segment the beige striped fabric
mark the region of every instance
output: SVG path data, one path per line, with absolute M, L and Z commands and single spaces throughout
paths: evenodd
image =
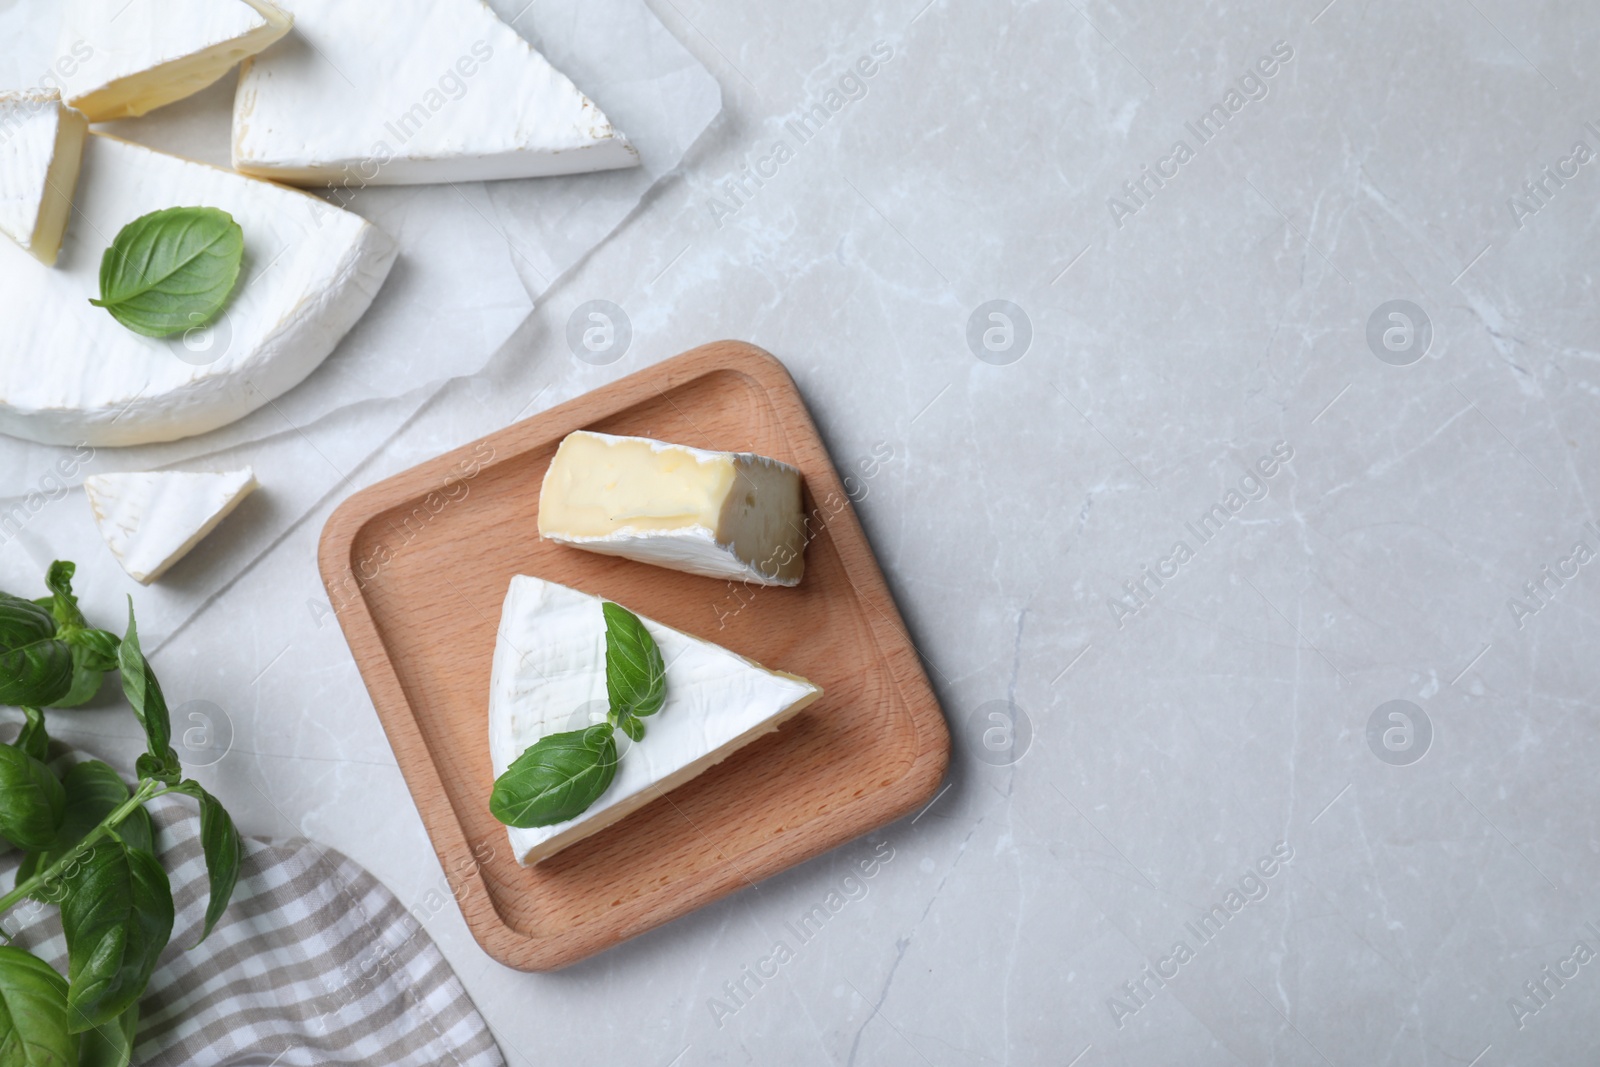
M 304 839 L 275 842 L 244 838 L 240 877 L 228 909 L 204 944 L 190 952 L 202 928 L 208 893 L 196 805 L 182 797 L 162 797 L 149 804 L 162 861 L 171 878 L 177 912 L 173 937 L 141 1002 L 135 1064 L 165 1067 L 302 1067 L 341 1064 L 381 1067 L 504 1067 L 505 1062 L 487 1026 L 447 962 L 413 915 L 368 872 L 341 854 Z M 18 944 L 66 972 L 66 951 L 57 909 L 24 903 L 6 916 L 2 923 Z M 0 885 L 11 886 L 20 855 L 0 856 Z

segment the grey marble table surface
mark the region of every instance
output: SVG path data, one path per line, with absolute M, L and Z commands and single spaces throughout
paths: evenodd
M 1055 2 L 651 0 L 651 9 L 721 83 L 725 111 L 615 235 L 553 286 L 480 374 L 329 415 L 320 425 L 348 443 L 333 489 L 271 495 L 274 539 L 244 552 L 246 522 L 226 525 L 168 584 L 178 621 L 160 636 L 162 681 L 220 714 L 227 753 L 199 772 L 249 833 L 306 835 L 350 854 L 414 906 L 494 1028 L 510 1064 L 1169 1065 L 1484 1067 L 1594 1063 L 1600 1013 L 1600 715 L 1599 355 L 1595 249 L 1600 238 L 1600 92 L 1591 93 L 1600 11 L 1572 0 Z M 955 743 L 948 784 L 921 813 L 557 974 L 518 974 L 488 959 L 466 930 L 315 573 L 315 543 L 330 511 L 352 490 L 705 341 L 747 339 L 779 355 L 795 376 L 838 465 L 860 475 L 858 510 L 944 707 Z M 568 344 L 596 301 L 629 330 L 607 363 Z M 821 903 L 829 918 L 804 942 L 784 929 Z

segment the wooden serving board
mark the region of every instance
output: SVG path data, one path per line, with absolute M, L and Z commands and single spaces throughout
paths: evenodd
M 948 766 L 949 738 L 944 718 L 836 471 L 790 376 L 777 359 L 748 344 L 720 341 L 680 355 L 359 492 L 336 509 L 322 536 L 318 560 L 344 633 L 472 934 L 492 957 L 516 969 L 543 970 L 566 966 L 905 815 L 932 795 Z M 487 804 L 493 780 L 486 725 L 491 662 L 504 595 L 517 574 L 537 576 L 616 601 L 641 614 L 720 644 L 767 666 L 803 675 L 825 688 L 823 697 L 782 727 L 692 781 L 533 868 L 520 867 Z M 803 582 L 795 589 L 744 586 L 541 542 L 536 528 L 540 484 L 559 441 L 575 429 L 647 436 L 708 449 L 754 451 L 799 467 L 815 526 Z

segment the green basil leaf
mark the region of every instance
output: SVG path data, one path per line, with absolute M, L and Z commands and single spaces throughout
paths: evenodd
M 56 622 L 49 611 L 32 602 L 0 593 L 0 704 L 43 707 L 52 704 L 70 691 L 73 678 L 72 652 L 65 643 L 56 639 Z
M 175 916 L 170 883 L 157 858 L 142 849 L 131 849 L 116 839 L 100 839 L 88 851 L 84 860 L 66 879 L 61 915 L 69 957 L 69 1029 L 76 1033 L 112 1022 L 141 997 L 171 932 Z
M 129 791 L 114 768 L 100 761 L 89 760 L 74 765 L 67 770 L 62 782 L 65 794 L 65 806 L 62 822 L 54 841 L 46 850 L 32 852 L 25 857 L 18 872 L 18 883 L 23 882 L 61 859 L 130 797 Z M 148 814 L 142 807 L 134 811 L 118 828 L 117 833 L 128 846 L 153 851 L 153 836 Z
M 618 756 L 610 725 L 604 724 L 586 729 L 548 735 L 522 753 L 495 782 L 489 808 L 496 818 L 506 825 L 523 828 L 552 825 L 570 820 L 589 808 L 607 790 L 615 776 Z
M 55 840 L 64 818 L 65 796 L 62 784 L 48 766 L 17 747 L 0 745 L 0 835 L 28 851 L 49 848 Z
M 155 855 L 154 830 L 148 811 L 142 807 L 137 807 L 116 827 L 114 833 L 127 847 Z
M 109 1024 L 92 1027 L 81 1035 L 77 1067 L 129 1067 L 137 1029 L 139 1010 L 136 1002 Z
M 646 731 L 644 723 L 636 717 L 630 716 L 621 719 L 620 727 L 629 738 L 635 742 L 643 741 Z
M 664 663 L 658 647 L 637 616 L 609 600 L 602 605 L 606 624 L 606 662 L 607 686 L 612 721 L 619 722 L 631 715 L 648 716 L 660 711 L 665 695 Z
M 225 910 L 237 881 L 241 857 L 241 846 L 238 834 L 226 809 L 197 782 L 185 779 L 176 790 L 196 798 L 200 802 L 201 840 L 207 867 L 210 895 L 203 932 L 194 947 L 205 940 Z
M 105 676 L 105 669 L 93 665 L 99 661 L 97 653 L 75 641 L 79 636 L 100 631 L 69 631 L 63 641 L 69 649 L 72 665 L 72 681 L 67 694 L 48 705 L 53 708 L 72 708 L 79 707 L 91 700 L 100 692 Z
M 149 759 L 142 755 L 136 763 L 140 778 L 156 778 L 170 784 L 175 782 L 179 773 L 178 757 L 170 745 L 171 731 L 170 714 L 159 683 L 140 646 L 132 602 L 130 596 L 128 629 L 119 649 L 119 661 L 122 684 L 128 700 L 146 735 Z
M 49 608 L 59 628 L 71 627 L 80 628 L 86 627 L 87 623 L 78 606 L 78 601 L 72 590 L 72 582 L 76 568 L 74 562 L 54 561 L 47 572 L 46 585 L 53 595 L 45 600 L 35 602 Z
M 13 745 L 36 760 L 43 762 L 47 760 L 48 754 L 49 740 L 42 711 L 37 707 L 25 706 L 23 710 L 26 720 Z
M 61 639 L 65 641 L 77 652 L 81 650 L 84 669 L 106 672 L 118 669 L 121 638 L 116 634 L 100 629 L 84 628 L 61 635 Z
M 181 766 L 175 753 L 170 750 L 165 756 L 159 757 L 149 753 L 143 753 L 135 760 L 135 771 L 140 780 L 157 780 L 169 786 L 177 785 L 182 775 Z
M 100 269 L 100 298 L 89 302 L 105 309 L 124 326 L 139 334 L 159 338 L 206 325 L 222 310 L 237 283 L 241 269 L 244 247 L 242 229 L 229 213 L 210 207 L 175 207 L 148 214 L 124 226 L 103 256 Z
M 0 947 L 0 1062 L 9 1067 L 70 1067 L 77 1062 L 79 1041 L 68 1029 L 67 983 L 46 963 L 21 949 L 9 945 Z
M 54 561 L 47 574 L 46 583 L 52 595 L 33 602 L 49 611 L 56 624 L 55 638 L 69 647 L 73 667 L 70 687 L 64 695 L 48 703 L 50 707 L 68 708 L 81 706 L 98 694 L 104 673 L 117 668 L 117 636 L 88 626 L 71 588 L 76 566 L 68 561 Z

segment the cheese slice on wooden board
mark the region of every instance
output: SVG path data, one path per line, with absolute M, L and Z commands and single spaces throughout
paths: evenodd
M 0 432 L 46 443 L 116 446 L 177 440 L 231 423 L 294 387 L 319 365 L 366 310 L 394 262 L 395 248 L 390 238 L 358 216 L 332 207 L 316 197 L 92 133 L 86 140 L 73 217 L 55 269 L 45 267 L 6 240 L 0 246 Z M 225 311 L 204 329 L 162 340 L 139 336 L 87 301 L 99 295 L 99 269 L 104 251 L 123 227 L 146 213 L 178 205 L 216 207 L 230 213 L 244 231 L 245 269 Z
M 63 106 L 58 90 L 0 91 L 0 231 L 47 266 L 55 262 L 72 207 L 88 123 L 83 114 Z
M 391 0 L 380 5 L 366 0 L 284 0 L 295 17 L 295 33 L 279 47 L 246 63 L 241 75 L 233 118 L 233 164 L 238 171 L 294 184 L 348 187 L 524 178 L 626 168 L 639 164 L 637 152 L 592 101 L 481 0 Z
M 765 585 L 794 586 L 803 576 L 806 537 L 800 472 L 794 467 L 751 453 L 714 452 L 643 438 L 577 431 L 564 438 L 544 477 L 538 506 L 540 536 L 591 551 L 707 576 Z
M 130 576 L 146 586 L 159 578 L 205 537 L 258 486 L 252 470 L 248 469 L 219 473 L 196 473 L 176 471 L 120 473 L 88 476 L 83 483 L 95 521 L 110 550 Z
M 648 730 L 642 741 L 632 743 L 618 730 L 619 761 L 612 785 L 582 815 L 563 823 L 537 828 L 507 828 L 515 856 L 527 866 L 603 829 L 717 763 L 741 747 L 772 730 L 821 696 L 822 689 L 799 677 L 768 670 L 722 647 L 640 616 L 665 662 L 665 699 L 660 711 L 644 720 Z M 530 576 L 513 577 L 504 606 L 493 660 L 489 714 L 490 748 L 494 773 L 497 778 L 526 750 L 546 735 L 585 728 L 604 719 L 608 709 L 605 624 L 600 598 Z
M 96 122 L 141 115 L 207 88 L 246 57 L 262 51 L 288 33 L 293 19 L 269 0 L 65 0 L 58 44 L 58 68 L 67 102 Z

